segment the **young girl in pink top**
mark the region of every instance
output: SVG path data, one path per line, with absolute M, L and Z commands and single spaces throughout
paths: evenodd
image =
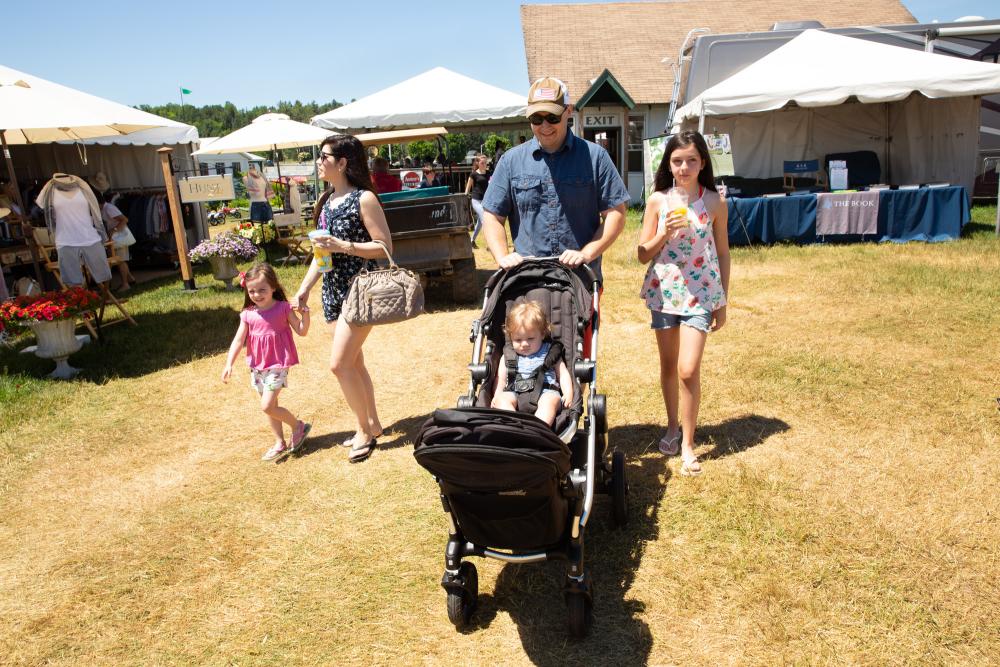
M 312 426 L 297 419 L 288 409 L 278 406 L 278 396 L 282 388 L 287 387 L 288 369 L 299 362 L 292 332 L 305 337 L 309 327 L 309 309 L 305 305 L 298 308 L 298 314 L 291 307 L 272 267 L 267 264 L 256 264 L 241 277 L 245 292 L 244 307 L 240 315 L 240 324 L 230 347 L 222 377 L 223 382 L 227 382 L 232 372 L 233 364 L 240 350 L 246 345 L 251 375 L 251 385 L 261 397 L 260 404 L 276 437 L 276 442 L 261 458 L 265 461 L 276 460 L 296 450 L 303 443 Z M 283 430 L 285 423 L 292 429 L 290 443 L 286 443 Z
M 650 311 L 659 354 L 661 389 L 668 415 L 667 432 L 659 443 L 659 450 L 667 456 L 682 454 L 681 475 L 698 475 L 703 470 L 693 450 L 695 428 L 700 400 L 700 366 L 708 332 L 720 329 L 726 321 L 726 299 L 729 289 L 730 260 L 728 242 L 728 212 L 726 202 L 716 193 L 708 146 L 699 132 L 685 131 L 673 136 L 667 143 L 662 161 L 655 175 L 655 192 L 647 201 L 638 247 L 638 260 L 649 265 L 641 293 Z M 667 205 L 667 192 L 672 186 L 686 190 L 689 203 L 686 208 Z

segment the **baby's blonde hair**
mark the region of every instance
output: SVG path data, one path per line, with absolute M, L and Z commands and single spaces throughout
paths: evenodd
M 534 301 L 526 301 L 512 307 L 508 313 L 505 321 L 504 330 L 509 336 L 510 332 L 532 330 L 538 331 L 544 336 L 551 333 L 551 325 L 540 304 Z

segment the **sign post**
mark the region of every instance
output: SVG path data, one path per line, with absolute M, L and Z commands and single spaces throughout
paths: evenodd
M 173 148 L 164 147 L 156 151 L 159 155 L 163 172 L 177 249 L 180 268 L 185 291 L 193 292 L 197 290 L 192 273 L 182 215 L 178 199 L 177 186 L 170 161 Z

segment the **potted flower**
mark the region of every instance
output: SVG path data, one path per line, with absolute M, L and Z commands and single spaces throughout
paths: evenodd
M 79 371 L 68 365 L 67 358 L 81 348 L 83 342 L 75 336 L 75 319 L 82 314 L 85 318 L 101 301 L 95 292 L 79 287 L 74 287 L 63 291 L 44 292 L 40 294 L 22 296 L 0 303 L 0 328 L 14 332 L 28 327 L 35 333 L 38 343 L 33 352 L 40 358 L 53 359 L 57 367 L 49 377 L 68 380 Z
M 234 232 L 230 231 L 219 235 L 213 239 L 205 239 L 189 251 L 190 260 L 196 263 L 208 260 L 212 267 L 214 277 L 225 283 L 227 290 L 232 288 L 232 280 L 238 275 L 236 260 L 250 260 L 256 257 L 259 249 L 253 242 Z

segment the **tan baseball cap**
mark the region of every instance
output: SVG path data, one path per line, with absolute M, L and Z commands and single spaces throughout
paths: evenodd
M 558 79 L 551 77 L 544 77 L 534 81 L 528 91 L 526 117 L 537 113 L 561 114 L 569 103 L 569 95 L 566 85 Z

